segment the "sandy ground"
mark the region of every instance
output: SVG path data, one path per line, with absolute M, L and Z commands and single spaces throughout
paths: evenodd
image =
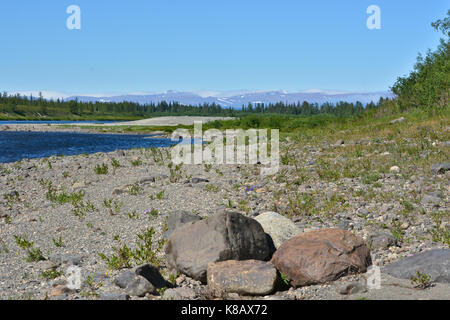
M 190 116 L 169 116 L 165 117 L 159 117 L 140 120 L 127 122 L 109 123 L 108 126 L 111 125 L 115 126 L 120 125 L 153 126 L 165 126 L 186 125 L 192 125 L 195 121 L 200 121 L 204 123 L 217 120 L 230 120 L 235 118 L 229 117 L 212 117 Z
M 50 124 L 45 123 L 41 124 L 31 123 L 24 123 L 0 125 L 0 131 L 33 131 L 48 132 L 59 131 L 82 132 L 92 132 L 97 133 L 98 129 L 90 129 L 85 127 L 100 127 L 123 126 L 147 126 L 151 127 L 166 126 L 191 125 L 198 121 L 205 123 L 217 120 L 230 120 L 235 118 L 229 117 L 212 117 L 190 116 L 169 116 L 165 117 L 158 117 L 133 121 L 104 123 L 94 123 L 88 122 L 69 124 L 64 124 L 69 127 L 63 127 L 59 124 L 54 123 Z M 155 131 L 155 133 L 160 133 L 162 132 Z M 134 135 L 139 133 L 133 132 Z

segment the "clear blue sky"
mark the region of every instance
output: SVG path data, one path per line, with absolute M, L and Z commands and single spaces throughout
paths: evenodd
M 313 88 L 352 91 L 370 91 L 387 90 L 398 76 L 408 73 L 414 64 L 417 54 L 438 45 L 440 35 L 431 28 L 431 22 L 446 15 L 449 0 L 276 0 L 225 0 L 130 0 L 126 1 L 98 0 L 16 0 L 0 2 L 0 90 L 49 90 L 70 93 L 123 93 L 141 91 L 149 92 L 169 90 L 257 90 L 280 89 L 295 91 Z M 81 30 L 67 30 L 66 25 L 66 8 L 74 3 L 81 8 Z M 367 30 L 367 7 L 374 4 L 381 8 L 382 30 Z

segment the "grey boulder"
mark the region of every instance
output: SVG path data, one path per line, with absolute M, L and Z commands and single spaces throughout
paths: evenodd
M 165 231 L 164 236 L 165 238 L 169 238 L 174 231 L 178 228 L 186 224 L 196 222 L 202 219 L 201 218 L 201 217 L 197 215 L 191 214 L 187 212 L 183 211 L 184 212 L 177 212 L 172 214 L 168 216 L 167 225 L 167 231 Z
M 432 173 L 436 174 L 440 174 L 444 173 L 449 170 L 450 170 L 450 162 L 445 162 L 447 163 L 440 163 L 434 164 L 431 168 Z
M 172 234 L 167 243 L 166 249 L 167 265 L 172 268 L 196 280 L 206 282 L 206 272 L 208 263 L 229 260 L 247 260 L 251 259 L 260 260 L 266 260 L 270 259 L 273 250 L 262 227 L 256 220 L 246 217 L 239 213 L 233 212 L 221 212 L 203 220 L 177 228 Z
M 450 283 L 450 249 L 434 249 L 411 256 L 388 265 L 384 268 L 384 272 L 394 277 L 402 279 L 409 279 L 412 277 L 417 275 L 417 272 L 430 276 L 430 280 L 433 282 L 444 283 Z
M 287 218 L 275 212 L 265 212 L 255 217 L 255 220 L 259 222 L 263 228 L 266 233 L 272 238 L 275 248 L 279 248 L 285 241 L 302 232 L 295 224 L 294 222 Z

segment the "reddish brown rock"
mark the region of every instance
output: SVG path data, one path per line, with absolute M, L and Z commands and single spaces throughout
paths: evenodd
M 275 266 L 279 272 L 288 277 L 294 287 L 330 282 L 348 274 L 363 272 L 372 264 L 371 259 L 370 252 L 363 239 L 354 235 L 350 232 L 340 229 L 323 229 L 305 233 L 294 237 L 282 244 L 280 248 L 274 254 L 271 261 Z
M 278 278 L 278 273 L 272 263 L 256 260 L 247 260 L 243 261 L 230 260 L 221 262 L 209 263 L 207 270 L 207 279 L 208 287 L 211 293 L 219 296 L 223 293 L 237 293 L 243 295 L 267 295 L 274 291 Z

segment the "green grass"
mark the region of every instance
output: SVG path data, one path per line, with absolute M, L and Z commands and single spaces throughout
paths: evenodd
M 132 249 L 125 244 L 121 246 L 113 247 L 114 255 L 108 256 L 102 253 L 99 254 L 100 258 L 106 262 L 109 268 L 114 269 L 130 268 L 134 265 L 132 264 L 139 265 L 146 263 L 150 263 L 156 266 L 160 265 L 162 261 L 159 255 L 162 251 L 166 241 L 164 238 L 157 241 L 154 241 L 155 230 L 153 228 L 149 228 L 142 233 L 137 235 L 137 239 L 135 249 Z

